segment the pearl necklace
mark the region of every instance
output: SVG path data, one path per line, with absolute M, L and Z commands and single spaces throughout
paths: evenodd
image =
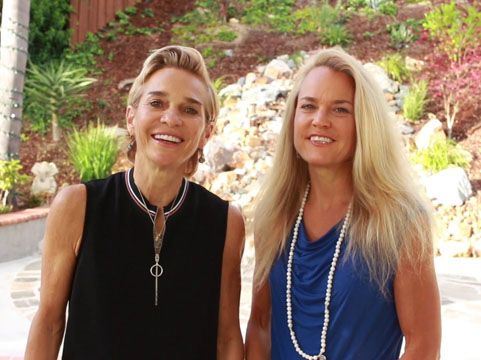
M 306 353 L 300 348 L 294 329 L 292 313 L 291 291 L 292 281 L 292 266 L 295 246 L 298 238 L 298 232 L 300 223 L 303 217 L 304 209 L 310 189 L 310 184 L 308 184 L 302 201 L 298 216 L 296 220 L 293 232 L 293 236 L 291 244 L 288 258 L 286 278 L 286 300 L 287 324 L 290 334 L 290 338 L 297 353 L 305 359 L 312 360 L 328 360 L 324 354 L 326 350 L 327 333 L 329 322 L 329 309 L 333 284 L 334 276 L 342 242 L 344 240 L 345 234 L 351 215 L 351 206 L 350 204 L 343 223 L 339 237 L 336 243 L 335 249 L 328 276 L 326 291 L 326 295 L 324 304 L 325 308 L 325 312 L 320 342 L 321 342 L 320 351 L 318 355 L 310 355 Z

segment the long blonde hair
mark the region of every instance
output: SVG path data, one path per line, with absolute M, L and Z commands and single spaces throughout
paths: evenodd
M 135 79 L 129 93 L 127 105 L 136 108 L 142 95 L 143 86 L 150 78 L 154 73 L 163 68 L 170 67 L 181 69 L 189 72 L 198 77 L 205 84 L 208 94 L 207 101 L 204 105 L 205 112 L 206 126 L 211 124 L 213 130 L 219 111 L 219 101 L 216 93 L 209 76 L 205 62 L 200 52 L 193 48 L 176 45 L 170 45 L 159 49 L 155 50 L 147 57 L 139 74 Z M 196 152 L 189 161 L 189 166 L 187 166 L 186 175 L 190 176 L 196 171 L 199 154 Z M 128 155 L 132 161 L 135 156 L 135 147 Z
M 353 161 L 352 178 L 354 189 L 352 204 L 353 215 L 350 225 L 346 256 L 360 254 L 367 264 L 371 277 L 384 293 L 388 281 L 396 271 L 401 256 L 417 265 L 429 254 L 432 243 L 432 223 L 430 206 L 413 183 L 410 167 L 401 144 L 399 133 L 396 129 L 394 119 L 390 119 L 386 102 L 380 88 L 359 62 L 340 48 L 323 49 L 311 58 L 299 71 L 287 101 L 283 124 L 279 137 L 272 168 L 261 188 L 254 218 L 254 228 L 256 259 L 255 282 L 258 287 L 266 281 L 273 263 L 286 247 L 287 239 L 299 209 L 304 192 L 309 181 L 308 167 L 305 161 L 297 156 L 293 141 L 293 125 L 299 91 L 304 78 L 314 68 L 322 66 L 347 74 L 355 83 L 354 111 L 356 127 L 356 148 Z

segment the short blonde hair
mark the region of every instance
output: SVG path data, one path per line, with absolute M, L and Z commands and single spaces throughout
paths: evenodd
M 219 102 L 202 55 L 196 49 L 188 47 L 176 45 L 171 45 L 153 51 L 144 62 L 143 66 L 139 74 L 135 79 L 129 93 L 127 105 L 136 108 L 142 95 L 143 86 L 156 71 L 167 67 L 178 68 L 189 72 L 196 76 L 205 84 L 208 94 L 207 99 L 207 103 L 204 104 L 206 125 L 211 124 L 213 129 L 219 112 Z M 187 170 L 186 175 L 190 176 L 195 172 L 198 162 L 198 155 L 197 153 L 192 156 L 190 165 Z M 128 154 L 131 161 L 135 155 L 135 149 Z
M 414 184 L 409 164 L 402 148 L 400 138 L 393 119 L 389 116 L 387 104 L 381 90 L 373 78 L 369 75 L 360 62 L 338 47 L 322 50 L 312 57 L 300 70 L 296 76 L 294 86 L 288 97 L 283 124 L 277 145 L 273 166 L 261 189 L 254 219 L 256 258 L 255 282 L 258 286 L 265 281 L 275 260 L 285 249 L 288 236 L 298 212 L 305 189 L 310 179 L 306 162 L 298 157 L 294 145 L 294 119 L 299 92 L 304 79 L 312 69 L 323 66 L 345 74 L 352 78 L 355 84 L 354 111 L 356 130 L 356 147 L 353 161 L 352 176 L 354 191 L 352 208 L 353 212 L 349 233 L 348 254 L 360 253 L 366 262 L 372 278 L 384 293 L 388 281 L 395 272 L 401 255 L 413 261 L 424 258 L 432 245 L 432 231 L 431 208 Z

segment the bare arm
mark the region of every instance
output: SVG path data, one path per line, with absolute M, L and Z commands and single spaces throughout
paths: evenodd
M 270 288 L 267 280 L 260 288 L 256 290 L 254 285 L 252 301 L 251 312 L 246 335 L 246 359 L 251 360 L 265 360 L 271 358 L 271 337 L 270 333 L 271 321 L 271 303 Z
M 414 268 L 410 262 L 406 261 L 401 261 L 394 283 L 394 291 L 396 308 L 402 331 L 406 339 L 405 351 L 401 358 L 403 360 L 435 360 L 440 358 L 441 330 L 440 299 L 439 292 L 434 267 L 433 259 L 431 257 L 423 262 L 419 267 Z
M 241 285 L 240 264 L 244 246 L 244 240 L 245 234 L 243 217 L 238 209 L 230 204 L 228 214 L 226 240 L 224 248 L 221 283 L 220 305 L 217 346 L 217 358 L 220 360 L 243 360 L 243 347 L 242 338 L 239 321 L 239 305 Z
M 57 358 L 65 327 L 65 311 L 71 287 L 72 277 L 76 262 L 76 253 L 82 233 L 85 214 L 86 190 L 84 185 L 73 185 L 62 190 L 56 197 L 51 206 L 47 220 L 44 242 L 41 277 L 40 304 L 31 326 L 24 360 L 51 360 Z

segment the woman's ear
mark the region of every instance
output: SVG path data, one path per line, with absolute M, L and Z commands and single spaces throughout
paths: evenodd
M 212 122 L 207 123 L 207 124 L 200 142 L 199 145 L 200 148 L 203 148 L 207 142 L 213 134 L 214 130 L 214 123 Z
M 126 115 L 127 129 L 129 133 L 129 135 L 133 135 L 134 133 L 134 125 L 135 109 L 133 106 L 129 105 L 126 110 Z

